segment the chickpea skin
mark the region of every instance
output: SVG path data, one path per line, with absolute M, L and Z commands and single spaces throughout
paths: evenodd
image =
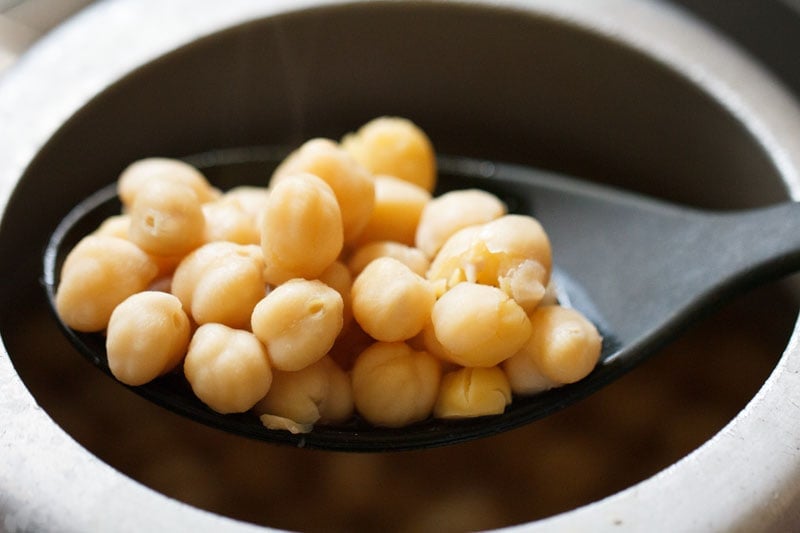
M 179 301 L 175 296 L 162 292 L 146 291 L 132 295 L 121 303 L 114 309 L 109 322 L 106 340 L 106 348 L 109 367 L 112 373 L 119 381 L 132 386 L 142 385 L 172 370 L 180 364 L 186 352 L 190 338 L 190 322 Z
M 199 327 L 192 337 L 184 363 L 184 373 L 196 396 L 212 409 L 222 414 L 246 412 L 268 393 L 272 380 L 272 372 L 266 349 L 253 334 L 247 331 L 234 329 L 220 324 L 206 324 Z
M 501 414 L 511 402 L 512 397 L 508 379 L 501 369 L 496 366 L 486 368 L 464 368 L 447 373 L 443 376 L 439 395 L 434 408 L 434 416 L 438 418 L 462 418 Z

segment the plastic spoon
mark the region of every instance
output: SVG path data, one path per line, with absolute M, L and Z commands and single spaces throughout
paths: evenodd
M 400 429 L 376 428 L 356 419 L 347 425 L 334 427 L 316 426 L 311 433 L 297 434 L 266 429 L 254 414 L 221 415 L 202 405 L 179 372 L 132 389 L 152 402 L 211 426 L 252 438 L 302 447 L 349 451 L 377 451 L 404 450 L 452 444 L 504 432 L 552 414 L 589 395 L 623 375 L 670 340 L 695 319 L 723 299 L 756 284 L 781 276 L 800 268 L 800 208 L 792 203 L 739 212 L 714 213 L 678 206 L 530 168 L 457 157 L 439 157 L 441 190 L 472 187 L 484 188 L 502 197 L 513 211 L 532 214 L 540 220 L 551 239 L 556 269 L 555 276 L 561 303 L 579 308 L 597 325 L 605 339 L 600 363 L 593 372 L 580 382 L 528 397 L 516 397 L 503 415 L 460 420 L 430 420 Z M 54 233 L 45 251 L 43 283 L 52 305 L 61 262 L 73 245 L 106 217 L 120 212 L 113 184 L 86 199 L 65 218 Z M 263 184 L 286 151 L 272 148 L 247 148 L 202 154 L 186 159 L 201 168 L 213 183 L 222 188 L 246 184 Z M 62 325 L 66 334 L 83 355 L 109 375 L 102 335 L 77 333 Z

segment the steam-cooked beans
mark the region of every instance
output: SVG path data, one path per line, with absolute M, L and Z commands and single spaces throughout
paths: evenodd
M 435 294 L 433 288 L 428 281 L 413 272 L 404 264 L 394 258 L 380 257 L 368 264 L 355 280 L 352 287 L 352 303 L 354 317 L 361 327 L 375 339 L 386 342 L 405 340 L 417 335 L 429 319 L 435 299 Z
M 246 412 L 269 392 L 272 381 L 272 372 L 267 352 L 262 343 L 251 332 L 230 328 L 220 324 L 206 324 L 199 327 L 192 337 L 184 363 L 184 373 L 197 397 L 214 410 L 222 414 Z
M 447 239 L 459 230 L 469 226 L 485 223 L 505 215 L 507 211 L 505 204 L 498 198 L 492 194 L 482 190 L 474 189 L 467 189 L 447 192 L 431 200 L 424 208 L 420 214 L 419 222 L 415 232 L 414 245 L 433 258 Z
M 171 256 L 187 253 L 202 244 L 204 238 L 205 220 L 200 200 L 190 187 L 179 182 L 148 180 L 147 187 L 137 193 L 130 209 L 130 218 L 129 239 L 147 253 L 163 256 Z
M 372 345 L 359 355 L 355 362 L 352 372 L 353 393 L 356 409 L 366 420 L 375 425 L 390 427 L 401 427 L 427 418 L 431 413 L 438 394 L 441 374 L 440 364 L 435 357 L 424 351 L 415 351 L 405 342 L 379 342 Z
M 124 213 L 109 218 L 66 257 L 57 294 L 57 310 L 66 324 L 81 331 L 101 331 L 108 326 L 107 349 L 112 372 L 124 383 L 140 385 L 180 365 L 199 400 L 220 413 L 252 411 L 268 429 L 309 432 L 315 424 L 339 424 L 357 413 L 371 424 L 398 428 L 429 417 L 458 418 L 502 413 L 514 394 L 532 394 L 583 378 L 598 363 L 602 339 L 594 326 L 577 311 L 559 306 L 551 277 L 552 259 L 549 238 L 535 217 L 507 213 L 506 205 L 491 193 L 474 189 L 449 192 L 434 198 L 436 163 L 432 146 L 423 131 L 406 119 L 382 116 L 337 142 L 320 138 L 310 140 L 291 153 L 269 177 L 269 186 L 242 186 L 221 194 L 200 172 L 183 162 L 161 158 L 144 159 L 127 167 L 117 182 Z M 199 326 L 189 341 L 190 324 Z
M 338 145 L 329 139 L 318 138 L 310 140 L 286 158 L 275 171 L 271 180 L 271 186 L 275 186 L 285 178 L 304 173 L 313 174 L 327 183 L 333 192 L 341 209 L 344 241 L 348 243 L 354 242 L 365 227 L 372 213 L 375 197 L 373 176 Z
M 265 279 L 269 284 L 277 285 L 293 278 L 315 279 L 339 257 L 343 247 L 343 229 L 341 211 L 331 187 L 321 179 L 311 174 L 298 174 L 289 176 L 274 185 L 267 200 L 261 228 L 261 241 L 265 263 Z
M 107 357 L 110 370 L 119 381 L 134 386 L 146 383 L 172 370 L 180 364 L 186 352 L 190 338 L 190 324 L 179 300 L 171 294 L 155 291 L 146 291 L 132 295 L 114 308 L 108 325 L 106 343 Z
M 489 367 L 497 365 L 518 351 L 530 337 L 532 329 L 530 321 L 522 308 L 512 299 L 499 289 L 491 286 L 467 282 L 463 282 L 444 293 L 433 306 L 431 317 L 434 334 L 444 349 L 442 353 L 453 362 L 468 367 Z
M 353 394 L 349 376 L 329 357 L 325 356 L 316 362 L 297 371 L 290 372 L 278 370 L 274 370 L 272 385 L 268 393 L 253 408 L 266 426 L 276 429 L 286 429 L 295 433 L 308 432 L 315 423 L 334 424 L 347 421 L 353 414 Z
M 115 307 L 128 297 L 147 288 L 148 284 L 156 277 L 158 270 L 156 265 L 146 253 L 129 241 L 116 237 L 97 235 L 90 235 L 82 239 L 69 253 L 63 265 L 55 301 L 57 312 L 66 325 L 75 330 L 86 332 L 102 331 L 106 328 L 111 315 Z
M 365 227 L 357 239 L 358 243 L 367 243 L 377 241 L 392 241 L 413 247 L 420 217 L 425 207 L 431 199 L 431 193 L 419 186 L 404 180 L 389 175 L 376 175 L 374 181 L 374 189 L 375 201 L 371 214 Z
M 169 158 L 150 157 L 136 161 L 125 168 L 118 178 L 117 185 L 118 194 L 124 206 L 129 207 L 133 205 L 135 198 L 140 191 L 150 188 L 150 181 L 179 183 L 187 186 L 193 190 L 198 200 L 203 203 L 216 199 L 220 194 L 219 190 L 211 186 L 203 174 L 195 167 L 180 160 Z
M 503 413 L 507 405 L 511 403 L 511 392 L 509 383 L 505 373 L 499 368 L 495 366 L 484 368 L 475 368 L 467 367 L 447 373 L 442 379 L 440 392 L 434 408 L 434 415 L 439 418 L 461 418 L 491 415 Z
M 437 168 L 433 145 L 425 133 L 411 121 L 400 117 L 379 117 L 363 125 L 357 132 L 346 135 L 342 140 L 341 145 L 348 152 L 361 164 L 374 174 L 391 175 L 414 184 L 430 192 L 435 189 Z
M 223 241 L 205 244 L 183 259 L 176 269 L 172 278 L 171 290 L 180 300 L 186 310 L 197 324 L 218 323 L 241 329 L 249 329 L 251 316 L 254 307 L 265 295 L 265 283 L 263 277 L 264 264 L 260 248 L 255 245 L 242 245 Z
M 337 291 L 318 280 L 293 279 L 275 288 L 254 307 L 251 320 L 252 330 L 256 336 L 268 349 L 273 366 L 277 369 L 285 371 L 298 371 L 319 360 L 329 352 L 343 325 L 343 299 Z

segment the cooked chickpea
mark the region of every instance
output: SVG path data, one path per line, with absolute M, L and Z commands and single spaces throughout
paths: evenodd
M 308 141 L 286 158 L 276 169 L 270 182 L 271 188 L 287 177 L 302 173 L 309 173 L 317 176 L 329 185 L 341 209 L 344 242 L 349 243 L 354 242 L 367 224 L 373 209 L 375 193 L 373 176 L 336 143 L 328 139 L 319 138 Z
M 274 289 L 256 305 L 252 312 L 251 324 L 253 332 L 260 341 L 266 345 L 274 368 L 285 371 L 297 371 L 317 361 L 327 354 L 333 345 L 343 326 L 343 300 L 340 293 L 317 280 L 293 279 Z
M 205 220 L 203 242 L 226 241 L 242 244 L 260 244 L 260 228 L 255 217 L 245 210 L 238 201 L 224 196 L 220 199 L 202 204 L 202 210 Z
M 549 240 L 539 222 L 532 217 L 524 215 L 506 215 L 485 224 L 467 227 L 458 231 L 447 240 L 432 262 L 427 277 L 433 281 L 445 281 L 448 287 L 466 281 L 502 287 L 512 296 L 519 296 L 521 304 L 531 310 L 545 294 L 545 288 L 549 281 L 551 265 L 551 253 Z
M 318 278 L 321 282 L 332 288 L 338 292 L 342 298 L 343 302 L 343 328 L 347 327 L 352 321 L 352 307 L 351 290 L 353 281 L 353 277 L 348 268 L 345 264 L 337 260 L 332 263 Z
M 112 313 L 109 321 L 106 340 L 106 348 L 109 367 L 113 375 L 121 382 L 134 386 L 146 383 L 172 370 L 180 364 L 186 352 L 190 338 L 190 322 L 179 301 L 175 296 L 162 292 L 145 291 L 132 295 L 117 306 Z
M 249 328 L 251 315 L 255 306 L 265 295 L 266 287 L 263 277 L 263 262 L 260 248 L 255 245 L 242 245 L 222 241 L 205 244 L 190 254 L 177 267 L 172 278 L 171 290 L 181 301 L 184 308 L 198 324 L 213 323 L 221 323 L 234 328 L 245 329 Z
M 137 193 L 130 211 L 129 239 L 147 252 L 155 255 L 172 256 L 185 254 L 202 244 L 205 227 L 205 220 L 199 199 L 190 187 L 182 183 L 156 180 L 149 180 L 146 187 Z
M 406 265 L 413 272 L 421 276 L 425 276 L 430 266 L 430 262 L 427 258 L 424 253 L 417 249 L 394 241 L 376 241 L 364 245 L 353 251 L 348 260 L 347 265 L 353 275 L 356 276 L 372 261 L 380 257 L 391 257 Z
M 361 164 L 374 174 L 382 174 L 391 175 L 419 186 L 430 192 L 434 190 L 436 183 L 436 161 L 433 145 L 422 129 L 409 120 L 397 117 L 379 117 L 365 124 L 354 133 L 346 135 L 342 140 L 341 145 L 348 152 Z
M 184 361 L 184 373 L 196 396 L 212 409 L 222 414 L 246 412 L 268 393 L 272 380 L 272 373 L 266 349 L 253 334 L 247 331 L 234 329 L 220 324 L 204 324 L 196 330 L 190 342 L 187 354 Z
M 464 366 L 475 367 L 490 367 L 498 364 L 518 351 L 531 336 L 531 324 L 524 310 L 512 299 L 499 289 L 491 286 L 465 282 L 457 285 L 449 290 L 437 300 L 433 307 L 431 319 L 435 335 L 444 349 L 443 353 L 453 362 Z
M 507 377 L 513 394 L 528 395 L 539 393 L 561 385 L 543 375 L 526 349 L 527 343 L 521 350 L 500 364 Z
M 430 415 L 437 397 L 441 372 L 439 364 L 435 357 L 423 351 L 414 351 L 404 342 L 389 343 L 379 342 L 372 345 L 359 355 L 352 370 L 353 395 L 356 409 L 370 424 L 388 427 L 400 427 L 425 419 Z
M 559 306 L 541 306 L 531 315 L 532 334 L 529 340 L 522 348 L 522 352 L 533 361 L 533 365 L 547 378 L 557 383 L 564 384 L 572 383 L 584 378 L 593 370 L 599 359 L 602 347 L 602 338 L 594 325 L 581 313 L 575 309 Z
M 361 244 L 377 241 L 394 241 L 410 246 L 414 245 L 418 222 L 425 206 L 431 199 L 431 193 L 419 186 L 404 180 L 386 175 L 377 175 L 375 179 L 375 203 L 370 217 L 365 227 L 356 241 Z
M 364 330 L 377 340 L 390 342 L 408 339 L 420 332 L 429 318 L 435 299 L 434 289 L 425 279 L 411 271 L 406 265 L 395 259 L 388 257 L 382 257 L 370 262 L 354 281 L 351 294 L 354 318 Z
M 487 368 L 464 368 L 447 373 L 443 376 L 439 394 L 434 407 L 434 416 L 438 418 L 463 418 L 502 414 L 512 398 L 510 386 L 507 377 L 499 367 L 489 367 Z
M 145 289 L 158 273 L 158 268 L 147 254 L 132 243 L 122 238 L 100 235 L 89 235 L 81 240 L 68 254 L 62 267 L 60 278 L 55 300 L 57 312 L 66 325 L 75 330 L 86 332 L 93 332 L 105 329 L 115 307 L 128 297 Z
M 138 193 L 150 187 L 150 180 L 177 182 L 190 187 L 195 193 L 199 201 L 203 203 L 216 199 L 220 194 L 218 190 L 211 186 L 203 174 L 195 167 L 178 159 L 153 157 L 139 160 L 126 167 L 120 175 L 117 182 L 119 196 L 124 206 L 128 207 L 132 206 Z
M 265 278 L 268 283 L 277 285 L 293 278 L 315 279 L 337 259 L 343 247 L 342 214 L 332 189 L 322 179 L 310 174 L 297 174 L 281 179 L 271 190 L 262 221 L 261 240 L 265 264 Z
M 130 216 L 126 214 L 121 214 L 108 217 L 103 221 L 93 233 L 95 235 L 103 235 L 128 239 L 128 233 L 130 225 Z
M 496 219 L 506 214 L 507 208 L 501 200 L 491 193 L 477 189 L 466 189 L 447 192 L 431 200 L 421 212 L 415 236 L 415 245 L 430 257 L 434 257 L 447 239 L 459 230 L 469 226 L 483 224 Z
M 352 389 L 349 377 L 330 357 L 324 357 L 314 363 L 298 371 L 291 372 L 276 370 L 273 374 L 272 385 L 269 392 L 254 406 L 254 410 L 266 427 L 273 429 L 287 429 L 296 433 L 310 431 L 314 424 L 332 424 L 344 422 L 353 415 L 353 400 Z

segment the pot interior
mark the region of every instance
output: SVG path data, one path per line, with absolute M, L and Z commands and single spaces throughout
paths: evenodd
M 793 324 L 797 303 L 783 283 L 758 289 L 725 306 L 634 372 L 587 400 L 545 420 L 504 435 L 444 449 L 390 454 L 355 455 L 285 448 L 244 440 L 191 423 L 144 401 L 91 367 L 66 341 L 48 312 L 38 278 L 42 248 L 60 219 L 84 197 L 112 181 L 129 162 L 145 156 L 182 156 L 218 148 L 271 144 L 294 145 L 317 135 L 338 138 L 379 114 L 410 117 L 427 132 L 440 152 L 534 165 L 702 207 L 731 208 L 759 205 L 788 197 L 781 175 L 758 138 L 720 103 L 679 72 L 622 43 L 563 21 L 508 8 L 453 4 L 377 3 L 310 9 L 257 20 L 202 39 L 140 67 L 92 99 L 59 130 L 31 162 L 9 202 L 0 235 L 1 264 L 2 302 L 27 302 L 3 312 L 0 333 L 17 370 L 39 404 L 87 450 L 125 474 L 170 497 L 213 512 L 264 525 L 301 530 L 473 530 L 516 524 L 556 514 L 610 495 L 656 473 L 700 445 L 733 418 L 759 388 L 780 356 Z M 769 306 L 770 311 L 753 317 L 752 309 Z

